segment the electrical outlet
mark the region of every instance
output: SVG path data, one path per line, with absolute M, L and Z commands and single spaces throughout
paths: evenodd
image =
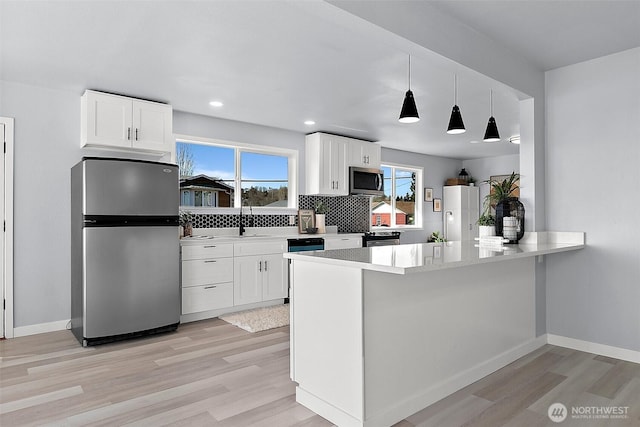
M 295 226 L 295 217 L 294 215 L 290 215 L 289 218 L 289 225 L 293 226 L 294 224 Z

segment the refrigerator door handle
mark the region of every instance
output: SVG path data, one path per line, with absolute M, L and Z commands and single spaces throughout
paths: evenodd
M 445 239 L 448 239 L 449 235 L 448 234 L 448 230 L 449 226 L 448 223 L 453 217 L 453 212 L 451 211 L 445 211 L 444 231 L 444 235 Z

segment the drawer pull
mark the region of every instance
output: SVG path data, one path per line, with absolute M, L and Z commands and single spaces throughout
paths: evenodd
M 204 263 L 214 263 L 218 261 L 215 260 L 205 260 Z
M 216 245 L 205 245 L 204 248 L 216 248 Z
M 204 289 L 213 289 L 217 287 L 218 286 L 212 285 L 208 286 L 205 286 Z

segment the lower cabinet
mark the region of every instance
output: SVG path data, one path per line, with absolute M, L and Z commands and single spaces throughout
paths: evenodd
M 188 314 L 211 310 L 220 309 L 233 306 L 234 292 L 233 282 L 217 284 L 196 286 L 183 288 L 182 293 L 182 314 Z
M 286 261 L 283 257 L 282 252 L 277 254 L 243 256 L 234 258 L 234 305 L 240 305 L 282 298 L 288 297 L 288 287 L 286 279 Z
M 356 237 L 345 237 L 325 239 L 325 250 L 337 249 L 356 248 L 362 247 L 362 239 L 361 235 Z

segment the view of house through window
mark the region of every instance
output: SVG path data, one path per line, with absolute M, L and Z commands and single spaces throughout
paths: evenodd
M 241 202 L 243 206 L 288 207 L 289 193 L 289 156 L 276 153 L 269 153 L 267 149 L 261 150 L 252 150 L 247 148 L 177 141 L 176 146 L 176 155 L 180 173 L 181 206 L 206 207 L 238 207 Z M 241 194 L 236 194 L 236 188 L 242 188 Z
M 374 197 L 372 203 L 371 221 L 372 225 L 380 227 L 412 227 L 421 226 L 420 221 L 415 220 L 420 218 L 421 212 L 420 206 L 422 201 L 420 191 L 416 191 L 422 181 L 422 170 L 417 168 L 386 165 L 381 166 L 384 176 L 384 195 Z

